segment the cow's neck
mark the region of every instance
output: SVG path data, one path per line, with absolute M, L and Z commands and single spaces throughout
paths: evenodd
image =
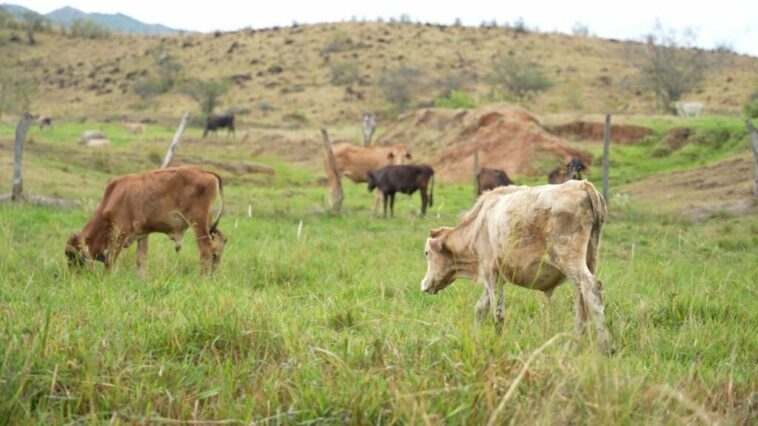
M 96 213 L 85 226 L 80 234 L 80 239 L 87 247 L 90 256 L 94 258 L 104 253 L 109 243 L 111 235 L 111 230 L 106 221 Z

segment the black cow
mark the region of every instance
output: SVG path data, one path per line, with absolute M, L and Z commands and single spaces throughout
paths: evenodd
M 234 124 L 235 115 L 231 114 L 215 115 L 210 115 L 207 120 L 204 131 L 203 137 L 206 137 L 209 131 L 213 131 L 215 135 L 217 133 L 217 129 L 222 128 L 228 128 L 228 132 L 227 136 L 230 134 L 236 135 Z
M 497 187 L 516 184 L 510 180 L 505 171 L 499 169 L 489 168 L 486 167 L 481 169 L 477 175 L 477 194 L 481 195 L 483 191 L 491 190 Z
M 586 167 L 580 158 L 573 157 L 569 163 L 554 170 L 548 175 L 548 182 L 551 184 L 560 184 L 572 179 L 577 180 L 582 180 L 581 172 L 586 170 Z
M 387 209 L 387 201 L 390 200 L 390 211 L 392 216 L 394 216 L 394 206 L 395 194 L 399 192 L 411 195 L 417 190 L 420 190 L 422 203 L 421 208 L 422 215 L 425 215 L 428 206 L 432 206 L 433 202 L 434 171 L 430 166 L 424 165 L 390 165 L 376 171 L 368 173 L 368 191 L 371 192 L 375 187 L 383 194 L 383 207 L 384 217 L 386 217 Z M 427 196 L 427 189 L 430 190 Z

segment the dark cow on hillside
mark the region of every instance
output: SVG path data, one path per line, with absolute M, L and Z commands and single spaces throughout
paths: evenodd
M 501 186 L 507 186 L 515 184 L 507 175 L 505 171 L 498 169 L 485 167 L 481 169 L 477 175 L 477 195 L 481 195 L 485 191 L 491 190 Z
M 394 206 L 395 194 L 399 192 L 411 195 L 418 189 L 421 194 L 421 209 L 422 215 L 425 215 L 428 206 L 432 206 L 433 202 L 434 171 L 430 166 L 424 165 L 390 165 L 378 170 L 368 173 L 368 191 L 371 192 L 375 187 L 383 194 L 383 207 L 384 217 L 386 217 L 387 211 L 387 202 L 389 198 L 391 216 L 394 216 Z
M 233 114 L 225 114 L 221 115 L 210 115 L 207 120 L 204 131 L 203 136 L 205 138 L 210 130 L 215 134 L 217 134 L 217 129 L 222 128 L 227 128 L 228 132 L 227 136 L 230 134 L 236 135 L 234 124 L 235 118 Z
M 560 184 L 570 180 L 582 180 L 581 172 L 586 170 L 586 166 L 579 157 L 573 157 L 569 163 L 554 170 L 548 175 L 548 182 L 551 184 Z
M 39 128 L 40 131 L 44 129 L 46 127 L 52 128 L 52 118 L 48 116 L 43 115 L 39 117 L 37 121 Z

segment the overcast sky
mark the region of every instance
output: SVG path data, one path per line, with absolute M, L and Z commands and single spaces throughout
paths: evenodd
M 737 52 L 758 56 L 758 0 L 689 1 L 643 0 L 632 1 L 592 0 L 554 1 L 530 0 L 517 2 L 472 0 L 456 1 L 444 1 L 383 0 L 375 1 L 322 0 L 304 1 L 278 0 L 261 2 L 224 0 L 170 2 L 157 0 L 138 0 L 118 1 L 96 0 L 5 0 L 45 13 L 66 5 L 88 12 L 123 13 L 147 23 L 159 23 L 175 28 L 197 31 L 234 30 L 246 27 L 258 28 L 289 25 L 294 22 L 303 23 L 335 22 L 357 18 L 375 20 L 378 16 L 386 19 L 406 14 L 414 21 L 450 23 L 459 17 L 465 25 L 479 25 L 482 21 L 513 22 L 521 16 L 528 27 L 537 27 L 542 31 L 559 31 L 569 33 L 576 22 L 587 24 L 591 33 L 607 38 L 638 39 L 653 26 L 657 18 L 665 26 L 681 30 L 688 28 L 697 31 L 697 45 L 707 48 L 725 44 L 732 46 Z

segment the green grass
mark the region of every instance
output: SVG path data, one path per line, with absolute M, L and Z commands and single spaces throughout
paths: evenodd
M 744 122 L 741 118 L 728 116 L 705 116 L 694 118 L 661 117 L 635 121 L 629 123 L 651 127 L 655 133 L 636 145 L 612 145 L 610 155 L 611 162 L 610 177 L 610 185 L 616 188 L 624 184 L 637 181 L 640 177 L 658 172 L 686 170 L 732 157 L 750 150 L 750 142 Z M 671 149 L 666 140 L 668 131 L 680 127 L 687 127 L 693 129 L 694 133 L 685 145 L 678 149 Z M 600 182 L 603 146 L 596 143 L 579 143 L 580 146 L 593 154 L 592 180 Z
M 491 322 L 476 325 L 473 306 L 481 291 L 477 284 L 462 279 L 437 296 L 421 294 L 418 286 L 426 268 L 422 246 L 430 228 L 453 224 L 473 200 L 470 186 L 439 185 L 429 217 L 417 217 L 418 198 L 398 197 L 394 220 L 375 219 L 369 210 L 374 197 L 361 186 L 346 183 L 345 212 L 338 216 L 322 213 L 326 190 L 314 184 L 318 168 L 263 158 L 277 170 L 277 177 L 230 176 L 225 191 L 228 209 L 220 226 L 230 238 L 219 271 L 212 277 L 199 277 L 198 255 L 190 232 L 179 254 L 165 236 L 151 236 L 147 280 L 138 279 L 133 248 L 122 256 L 114 273 L 68 271 L 63 253 L 66 237 L 84 225 L 110 174 L 90 167 L 94 154 L 60 141 L 42 142 L 41 149 L 27 153 L 27 190 L 43 192 L 56 181 L 60 192 L 88 200 L 83 208 L 68 210 L 0 205 L 0 237 L 7 245 L 0 252 L 0 423 L 106 423 L 232 420 L 241 423 L 423 423 L 480 424 L 486 422 L 534 350 L 558 333 L 574 333 L 573 285 L 560 286 L 548 307 L 542 294 L 506 286 L 506 327 L 498 337 Z M 575 349 L 565 337 L 536 357 L 501 415 L 499 424 L 666 424 L 699 423 L 749 424 L 756 421 L 754 402 L 758 386 L 758 305 L 755 288 L 758 216 L 717 216 L 697 225 L 676 217 L 655 215 L 615 204 L 604 231 L 599 276 L 604 283 L 607 316 L 618 354 L 608 358 L 598 353 L 587 335 Z M 143 142 L 125 143 L 102 155 L 117 172 L 149 168 L 148 152 L 166 144 L 150 137 Z M 180 145 L 177 156 L 205 155 L 211 159 L 235 158 L 222 143 Z

